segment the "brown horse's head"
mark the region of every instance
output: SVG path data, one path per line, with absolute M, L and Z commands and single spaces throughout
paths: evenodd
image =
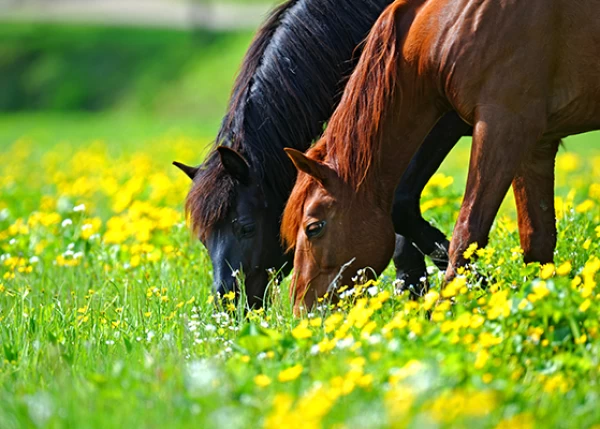
M 344 181 L 335 170 L 320 160 L 322 155 L 314 149 L 308 156 L 292 149 L 285 149 L 299 171 L 298 179 L 286 206 L 282 224 L 282 236 L 290 250 L 295 248 L 294 268 L 295 272 L 291 290 L 295 297 L 295 313 L 299 312 L 303 303 L 306 310 L 310 309 L 317 299 L 338 286 L 349 285 L 359 269 L 370 268 L 367 272 L 374 276 L 380 274 L 390 261 L 394 248 L 395 236 L 389 210 L 383 207 L 367 192 L 355 191 L 354 187 Z

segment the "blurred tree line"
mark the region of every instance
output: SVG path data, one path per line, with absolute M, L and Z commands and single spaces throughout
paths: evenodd
M 233 78 L 252 35 L 248 32 L 221 33 L 202 30 L 188 31 L 92 26 L 13 24 L 1 23 L 0 28 L 0 112 L 31 110 L 86 111 L 124 109 L 163 113 L 198 115 L 221 115 Z

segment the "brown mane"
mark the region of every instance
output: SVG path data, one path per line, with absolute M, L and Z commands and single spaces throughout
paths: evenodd
M 400 46 L 395 18 L 400 9 L 409 6 L 410 0 L 397 0 L 385 10 L 373 28 L 366 42 L 363 53 L 354 72 L 351 76 L 339 106 L 334 113 L 323 136 L 307 154 L 310 158 L 327 163 L 327 159 L 331 157 L 337 160 L 336 164 L 331 166 L 345 182 L 351 185 L 355 190 L 359 189 L 379 151 L 382 138 L 380 124 L 392 92 L 396 90 L 396 78 L 398 71 L 398 58 Z M 313 178 L 306 174 L 300 173 L 283 215 L 281 230 L 282 241 L 289 251 L 295 247 L 297 234 L 301 226 L 305 201 L 309 193 L 317 183 Z
M 381 143 L 381 135 L 380 124 L 392 93 L 396 88 L 396 78 L 398 71 L 398 56 L 400 45 L 397 35 L 396 17 L 398 10 L 406 6 L 409 1 L 396 1 L 385 10 L 368 37 L 364 51 L 355 70 L 350 79 L 339 106 L 331 118 L 320 144 L 327 145 L 329 155 L 339 162 L 333 167 L 341 178 L 356 190 L 360 187 L 378 153 Z

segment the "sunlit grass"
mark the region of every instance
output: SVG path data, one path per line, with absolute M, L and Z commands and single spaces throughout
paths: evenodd
M 433 290 L 417 303 L 395 291 L 391 268 L 380 280 L 341 291 L 345 297 L 335 306 L 324 300 L 306 319 L 293 318 L 286 283 L 271 285 L 268 309 L 246 313 L 229 297 L 212 297 L 210 260 L 201 245 L 191 238 L 183 220 L 182 203 L 190 183 L 168 163 L 174 159 L 196 163 L 210 140 L 210 133 L 177 130 L 129 135 L 116 131 L 109 121 L 86 134 L 83 124 L 77 134 L 63 135 L 49 122 L 46 129 L 13 137 L 0 151 L 0 427 L 321 427 L 589 427 L 600 422 L 597 391 L 600 347 L 598 282 L 600 278 L 600 150 L 591 148 L 598 135 L 584 136 L 559 156 L 557 167 L 558 246 L 554 266 L 523 265 L 515 216 L 509 197 L 496 222 L 488 249 L 469 248 L 474 264 L 443 291 L 439 288 L 441 275 L 432 269 Z M 463 143 L 429 184 L 422 201 L 425 215 L 449 234 L 462 198 L 468 143 Z M 487 290 L 480 287 L 481 277 L 487 278 Z

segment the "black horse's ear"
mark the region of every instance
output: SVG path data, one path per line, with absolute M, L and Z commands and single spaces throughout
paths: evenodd
M 308 157 L 300 151 L 290 148 L 285 148 L 284 150 L 297 169 L 309 175 L 326 187 L 327 180 L 331 177 L 331 169 L 324 164 Z
M 193 181 L 199 169 L 198 167 L 193 167 L 174 161 L 172 164 L 181 170 Z
M 248 183 L 250 176 L 250 168 L 248 163 L 240 153 L 226 146 L 218 146 L 217 150 L 219 154 L 222 165 L 229 174 L 237 180 L 243 183 Z

